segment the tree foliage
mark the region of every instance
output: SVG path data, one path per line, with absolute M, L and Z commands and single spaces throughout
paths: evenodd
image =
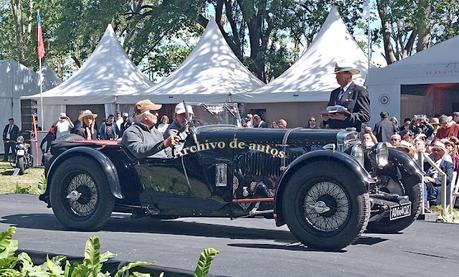
M 300 51 L 311 43 L 325 19 L 332 4 L 336 5 L 351 34 L 356 28 L 365 29 L 365 22 L 362 16 L 363 0 L 186 0 L 0 0 L 0 59 L 12 58 L 30 67 L 37 67 L 35 30 L 36 24 L 35 11 L 41 9 L 47 61 L 62 77 L 66 71 L 78 68 L 93 51 L 105 30 L 107 25 L 111 23 L 130 59 L 152 77 L 163 77 L 173 71 L 186 57 L 194 45 L 182 42 L 199 36 L 211 17 L 215 18 L 226 40 L 239 59 L 261 80 L 268 81 L 284 72 L 298 57 Z M 457 0 L 376 0 L 373 8 L 381 23 L 379 28 L 372 31 L 373 43 L 382 43 L 386 60 L 389 64 L 459 34 L 458 12 L 459 4 Z
M 405 58 L 415 53 L 430 47 L 434 44 L 451 38 L 459 33 L 458 17 L 459 5 L 459 1 L 441 0 L 377 0 L 377 9 L 381 23 L 380 33 L 384 48 L 384 55 L 388 64 Z

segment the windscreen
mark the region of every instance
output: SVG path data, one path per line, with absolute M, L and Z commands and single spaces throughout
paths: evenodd
M 226 124 L 238 126 L 241 126 L 241 121 L 239 111 L 236 103 L 226 103 L 222 104 L 195 104 L 191 105 L 194 113 L 193 119 L 201 126 L 205 125 L 218 124 Z

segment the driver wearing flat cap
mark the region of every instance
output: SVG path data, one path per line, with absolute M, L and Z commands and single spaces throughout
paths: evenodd
M 173 134 L 164 139 L 162 134 L 154 127 L 157 122 L 158 115 L 157 111 L 161 108 L 161 105 L 155 104 L 148 100 L 143 100 L 136 103 L 134 109 L 134 122 L 136 122 L 124 131 L 122 138 L 122 142 L 135 157 L 139 159 L 154 155 L 154 157 L 167 158 L 167 154 L 163 150 L 169 147 L 171 147 L 177 144 L 179 140 L 177 136 Z

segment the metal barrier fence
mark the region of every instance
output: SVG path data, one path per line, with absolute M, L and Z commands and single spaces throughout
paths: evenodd
M 440 197 L 441 201 L 442 213 L 451 214 L 453 209 L 454 188 L 456 184 L 456 178 L 453 179 L 449 187 L 449 191 L 447 191 L 447 177 L 446 173 L 441 170 L 433 160 L 429 157 L 427 153 L 423 152 L 417 152 L 417 162 L 420 167 L 424 172 L 424 162 L 427 161 L 438 173 L 441 179 L 441 184 Z M 425 185 L 423 178 L 422 185 L 422 192 L 421 197 L 422 201 L 421 214 L 425 214 L 425 207 L 426 199 L 424 199 Z M 450 201 L 449 206 L 447 203 L 447 192 L 449 196 Z

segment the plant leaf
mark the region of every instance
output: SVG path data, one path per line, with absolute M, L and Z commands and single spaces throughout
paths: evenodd
M 209 272 L 211 263 L 214 258 L 219 252 L 218 250 L 211 248 L 207 248 L 202 251 L 197 265 L 195 271 L 193 275 L 195 277 L 203 277 L 207 276 L 208 272 Z
M 124 273 L 129 270 L 138 266 L 142 266 L 151 265 L 154 263 L 142 261 L 140 261 L 136 262 L 130 263 L 125 266 L 124 266 L 119 270 L 116 273 L 114 277 L 120 277 L 124 276 Z
M 103 263 L 107 261 L 116 256 L 117 255 L 108 251 L 100 255 L 100 258 L 99 263 Z
M 63 276 L 66 277 L 71 277 L 75 267 L 76 265 L 77 267 L 78 263 L 70 264 L 69 261 L 66 261 L 65 265 L 64 272 Z
M 152 276 L 148 273 L 133 272 L 132 275 L 132 276 L 137 277 L 148 277 Z M 164 273 L 163 272 L 157 277 L 164 277 Z
M 13 253 L 17 250 L 17 241 L 11 239 L 16 232 L 16 228 L 14 227 L 10 227 L 5 231 L 0 233 L 0 259 L 5 258 L 11 256 L 11 250 L 14 250 Z M 16 242 L 16 249 L 12 249 L 10 244 L 14 242 Z
M 48 255 L 46 258 L 46 263 L 45 261 L 44 267 L 50 272 L 52 276 L 62 276 L 63 272 L 60 263 L 62 260 L 62 256 L 55 259 L 56 257 L 52 259 L 49 259 Z
M 0 276 L 5 277 L 20 277 L 25 276 L 23 275 L 19 272 L 13 269 L 1 269 L 0 272 Z

